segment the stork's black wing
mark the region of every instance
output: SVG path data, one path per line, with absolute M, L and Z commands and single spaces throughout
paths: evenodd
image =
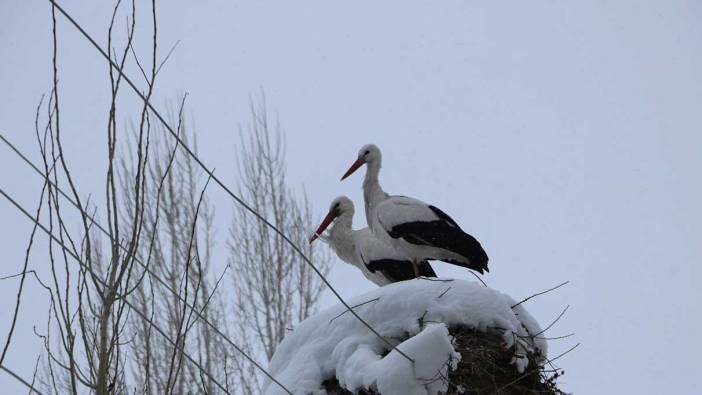
M 368 270 L 372 272 L 379 271 L 392 282 L 396 282 L 408 280 L 415 278 L 414 269 L 410 260 L 379 259 L 365 263 Z M 419 271 L 421 276 L 428 277 L 436 277 L 436 274 L 428 261 L 422 261 L 419 265 Z
M 446 262 L 469 268 L 478 272 L 489 271 L 487 266 L 488 256 L 478 241 L 472 236 L 464 232 L 452 218 L 436 207 L 430 205 L 428 206 L 438 219 L 430 221 L 420 221 L 400 223 L 392 227 L 388 233 L 392 238 L 401 238 L 412 244 L 436 247 L 453 252 L 466 258 L 466 262 L 455 260 L 446 260 Z

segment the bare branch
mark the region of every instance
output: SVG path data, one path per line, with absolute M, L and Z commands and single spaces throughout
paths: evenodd
M 556 286 L 541 292 L 536 293 L 530 296 L 511 306 L 512 309 L 518 306 L 535 297 L 538 296 L 542 295 L 555 290 L 563 286 L 567 285 L 570 281 L 566 281 Z

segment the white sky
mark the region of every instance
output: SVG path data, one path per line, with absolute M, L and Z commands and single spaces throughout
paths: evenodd
M 233 185 L 236 131 L 248 118 L 248 97 L 264 88 L 270 109 L 275 109 L 287 134 L 290 182 L 306 188 L 320 216 L 333 197 L 347 193 L 360 207 L 360 174 L 341 184 L 338 180 L 363 144 L 373 141 L 383 149 L 384 167 L 380 177 L 387 191 L 416 197 L 441 207 L 482 242 L 491 258 L 487 284 L 519 298 L 570 279 L 570 286 L 530 302 L 529 310 L 546 326 L 567 303 L 572 307 L 550 335 L 576 332 L 576 337 L 550 344 L 554 355 L 581 341 L 581 347 L 558 362 L 566 371 L 562 388 L 577 393 L 700 393 L 698 360 L 702 347 L 696 332 L 701 318 L 702 190 L 699 174 L 702 163 L 702 3 L 693 1 L 476 2 L 472 1 L 292 2 L 248 1 L 162 2 L 160 12 L 161 55 L 177 40 L 182 41 L 163 73 L 156 99 L 160 107 L 184 92 L 189 92 L 189 108 L 196 121 L 202 155 L 224 180 Z M 34 112 L 40 96 L 50 89 L 50 9 L 45 0 L 0 2 L 0 132 L 37 158 L 33 132 Z M 90 46 L 60 19 L 62 110 L 64 141 L 84 191 L 100 194 L 108 87 L 105 64 Z M 45 309 L 39 288 L 29 286 L 13 352 L 5 364 L 28 376 L 40 347 L 31 326 L 44 324 Z M 0 276 L 19 272 L 31 225 L 3 200 L 0 204 Z M 0 147 L 0 185 L 33 210 L 40 182 L 5 147 Z M 64 0 L 65 7 L 104 43 L 111 8 L 106 5 Z M 373 288 L 360 274 L 339 261 L 330 278 L 345 297 Z M 0 336 L 5 337 L 17 282 L 0 282 Z M 220 191 L 210 194 L 220 213 L 219 236 L 225 236 L 230 203 Z M 439 273 L 469 279 L 468 273 L 437 264 Z M 0 372 L 0 387 L 12 393 L 21 388 Z M 36 258 L 31 264 L 40 269 L 46 262 Z M 125 95 L 125 107 L 134 103 L 134 96 Z M 355 223 L 365 222 L 359 210 Z M 327 294 L 325 306 L 335 302 Z

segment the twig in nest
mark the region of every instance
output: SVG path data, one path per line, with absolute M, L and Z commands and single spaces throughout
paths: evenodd
M 451 282 L 455 280 L 453 279 L 443 279 L 435 278 L 423 277 L 419 277 L 420 280 L 432 281 L 437 282 Z
M 424 320 L 428 312 L 428 310 L 425 310 L 423 314 L 418 318 L 418 322 L 420 329 L 423 329 L 424 327 Z
M 470 271 L 471 274 L 486 287 L 487 287 L 487 285 L 484 280 L 475 273 L 472 271 Z
M 545 332 L 558 322 L 569 308 L 571 306 L 567 305 L 564 309 L 553 322 L 551 322 L 548 326 L 538 333 L 532 336 L 538 336 L 544 333 Z
M 537 296 L 539 296 L 555 290 L 569 283 L 569 281 L 566 281 L 556 286 L 544 291 L 534 294 L 530 296 L 511 306 L 511 308 L 514 308 Z
M 495 393 L 499 393 L 502 390 L 537 372 L 543 368 L 540 366 L 536 368 L 529 371 L 518 377 L 512 381 L 504 385 L 495 391 Z M 547 361 L 550 363 L 560 358 L 569 353 L 578 347 L 581 343 L 577 343 L 577 344 L 566 351 L 553 358 Z
M 439 299 L 445 295 L 452 287 L 450 285 L 448 288 L 437 297 L 437 299 Z

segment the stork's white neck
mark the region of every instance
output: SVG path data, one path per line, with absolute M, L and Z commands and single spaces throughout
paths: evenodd
M 341 259 L 347 262 L 353 261 L 354 256 L 353 252 L 354 244 L 352 239 L 353 233 L 352 227 L 353 213 L 344 213 L 335 219 L 330 230 L 328 241 L 330 245 Z
M 367 222 L 369 227 L 373 228 L 373 223 L 372 219 L 375 208 L 379 203 L 386 199 L 388 195 L 384 191 L 379 183 L 378 177 L 381 166 L 381 162 L 379 158 L 366 163 L 367 167 L 365 178 L 363 184 L 365 211 Z

